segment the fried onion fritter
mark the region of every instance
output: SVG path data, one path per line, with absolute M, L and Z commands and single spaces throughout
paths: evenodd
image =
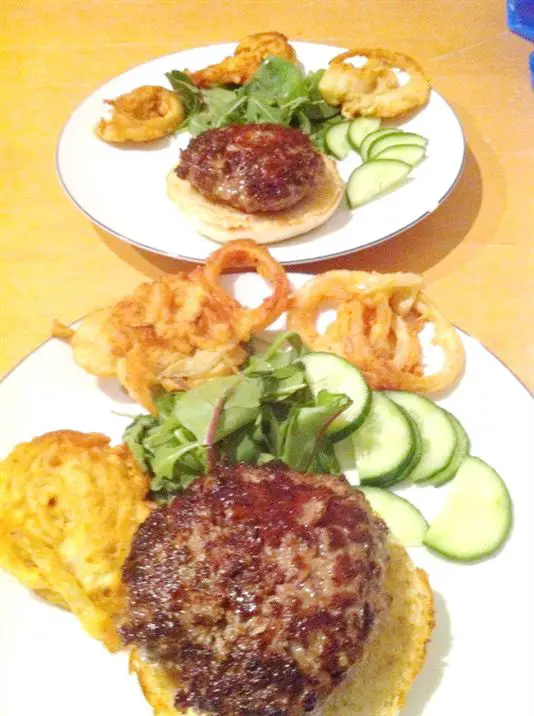
M 249 341 L 253 333 L 276 320 L 286 310 L 289 299 L 289 284 L 283 269 L 264 248 L 247 239 L 228 243 L 212 255 L 204 268 L 198 268 L 191 272 L 163 276 L 154 281 L 141 284 L 132 294 L 111 307 L 100 310 L 86 317 L 72 334 L 56 323 L 52 330 L 55 336 L 69 339 L 75 361 L 88 372 L 103 377 L 116 376 L 133 399 L 149 410 L 154 410 L 152 395 L 157 388 L 170 392 L 188 389 L 210 378 L 235 373 L 248 355 L 242 344 Z M 215 283 L 220 273 L 254 265 L 274 288 L 274 294 L 262 304 L 263 309 L 247 310 Z
M 405 390 L 427 394 L 450 389 L 458 379 L 464 366 L 465 354 L 462 342 L 455 328 L 423 292 L 423 278 L 416 274 L 402 272 L 387 274 L 360 271 L 332 270 L 311 278 L 294 296 L 288 315 L 288 327 L 298 333 L 309 350 L 330 352 L 342 356 L 359 368 L 370 387 L 376 390 Z M 429 323 L 433 328 L 434 335 L 432 341 L 443 352 L 443 365 L 435 372 L 425 375 L 423 350 L 419 334 Z M 336 316 L 323 333 L 318 330 L 317 317 L 325 307 L 335 308 Z
M 124 609 L 121 569 L 128 554 L 135 531 L 148 515 L 151 507 L 144 500 L 148 490 L 148 481 L 125 446 L 111 447 L 106 436 L 95 433 L 88 434 L 67 430 L 61 430 L 43 435 L 27 443 L 20 444 L 0 464 L 0 566 L 46 600 L 71 611 L 91 635 L 101 641 L 113 652 L 121 647 L 121 641 L 116 630 L 115 621 Z
M 207 87 L 220 84 L 230 84 L 241 85 L 250 80 L 265 59 L 272 56 L 280 57 L 294 63 L 297 59 L 294 48 L 290 45 L 287 37 L 280 32 L 263 32 L 248 36 L 238 45 L 233 55 L 226 58 L 219 63 L 195 72 L 188 72 L 189 77 L 197 87 Z
M 138 142 L 146 142 L 162 138 L 174 132 L 182 122 L 185 116 L 185 112 L 182 102 L 175 92 L 162 87 L 149 85 L 139 87 L 113 100 L 105 100 L 113 109 L 111 119 L 101 119 L 94 130 L 97 136 L 107 142 L 114 143 L 120 143 L 129 141 Z
M 359 115 L 386 118 L 396 117 L 426 103 L 430 95 L 430 83 L 423 71 L 416 61 L 406 55 L 381 49 L 354 49 L 335 57 L 330 63 L 319 83 L 319 91 L 326 102 L 334 106 L 341 106 L 341 113 L 349 119 Z M 400 84 L 392 68 L 397 68 L 409 74 L 409 81 L 405 84 Z M 367 62 L 361 67 L 356 67 L 345 61 L 355 56 L 367 57 Z

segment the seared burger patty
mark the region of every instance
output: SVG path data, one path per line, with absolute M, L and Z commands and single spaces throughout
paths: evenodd
M 246 213 L 277 212 L 291 207 L 313 192 L 325 173 L 324 160 L 314 148 L 308 136 L 299 130 L 276 124 L 249 124 L 245 125 L 233 125 L 220 129 L 208 130 L 192 140 L 186 149 L 181 152 L 180 165 L 175 169 L 179 178 L 189 181 L 192 186 L 208 199 L 227 204 Z
M 278 462 L 259 468 L 244 465 L 218 468 L 215 473 L 204 477 L 167 506 L 156 509 L 138 531 L 123 573 L 129 610 L 121 631 L 125 641 L 143 647 L 148 655 L 164 666 L 179 685 L 175 700 L 177 708 L 192 707 L 199 713 L 229 716 L 294 716 L 314 710 L 343 678 L 349 668 L 358 661 L 387 602 L 383 582 L 386 553 L 386 527 L 371 511 L 364 497 L 339 477 L 295 473 Z

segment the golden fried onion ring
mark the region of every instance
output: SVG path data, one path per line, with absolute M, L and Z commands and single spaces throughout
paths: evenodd
M 306 346 L 312 350 L 334 352 L 358 366 L 372 389 L 406 390 L 424 393 L 434 393 L 450 388 L 458 378 L 464 365 L 464 348 L 457 331 L 422 291 L 423 278 L 415 274 L 407 273 L 384 274 L 340 270 L 327 272 L 308 281 L 297 293 L 288 314 L 288 327 L 299 333 Z M 432 341 L 442 349 L 444 359 L 442 368 L 433 374 L 424 375 L 423 357 L 419 333 L 429 323 L 433 325 L 434 333 Z M 317 328 L 317 316 L 321 309 L 334 307 L 337 311 L 335 320 L 320 334 Z
M 114 143 L 120 143 L 129 141 L 138 142 L 146 142 L 162 138 L 174 132 L 182 122 L 185 116 L 183 104 L 175 92 L 159 86 L 141 86 L 113 100 L 105 100 L 114 109 L 110 120 L 101 119 L 95 129 L 97 136 L 107 142 Z
M 239 316 L 238 320 L 242 340 L 248 341 L 253 333 L 260 331 L 272 323 L 287 309 L 290 289 L 286 273 L 283 268 L 271 255 L 266 248 L 248 239 L 244 239 L 227 243 L 208 258 L 202 274 L 202 279 L 209 292 L 221 303 L 231 305 L 238 311 Z M 273 287 L 273 293 L 263 301 L 261 305 L 253 309 L 245 309 L 236 302 L 218 282 L 219 275 L 232 270 L 239 270 L 248 268 L 255 268 L 259 274 Z
M 241 85 L 250 80 L 265 59 L 271 56 L 280 57 L 296 63 L 296 54 L 294 48 L 290 45 L 286 36 L 278 32 L 264 32 L 248 36 L 238 45 L 233 55 L 223 59 L 220 63 L 209 66 L 199 71 L 187 73 L 197 87 L 208 87 L 218 84 L 230 84 Z
M 330 63 L 319 84 L 319 90 L 325 101 L 334 106 L 341 106 L 341 112 L 345 117 L 350 118 L 360 115 L 387 118 L 396 117 L 426 103 L 430 95 L 430 83 L 420 65 L 412 58 L 403 54 L 382 49 L 366 49 L 358 48 L 346 52 L 335 57 Z M 407 84 L 401 85 L 391 71 L 395 67 L 410 74 Z M 360 69 L 345 61 L 355 56 L 362 56 L 368 59 L 367 63 Z
M 289 285 L 283 268 L 272 258 L 267 249 L 249 240 L 229 242 L 210 257 L 205 267 L 196 269 L 188 274 L 182 273 L 160 277 L 154 281 L 141 284 L 133 293 L 113 306 L 98 311 L 86 317 L 74 332 L 56 322 L 53 335 L 70 341 L 75 361 L 90 373 L 104 377 L 117 377 L 131 397 L 149 410 L 154 410 L 153 393 L 158 388 L 169 392 L 188 389 L 210 378 L 235 373 L 248 355 L 242 344 L 249 341 L 253 332 L 260 330 L 274 321 L 286 310 L 289 300 Z M 256 309 L 245 309 L 217 283 L 218 276 L 224 272 L 257 265 L 258 272 L 274 287 L 273 294 Z

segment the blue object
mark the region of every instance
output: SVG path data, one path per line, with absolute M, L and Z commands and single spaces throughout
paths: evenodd
M 513 32 L 522 36 L 534 42 L 534 0 L 507 0 L 507 8 L 508 26 Z
M 533 90 L 534 88 L 534 53 L 533 51 L 530 55 L 529 61 L 530 67 L 531 83 Z

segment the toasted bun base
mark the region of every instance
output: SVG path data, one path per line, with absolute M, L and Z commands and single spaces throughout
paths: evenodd
M 410 689 L 425 660 L 427 645 L 434 627 L 434 607 L 432 591 L 425 572 L 416 569 L 405 550 L 393 542 L 390 546 L 390 560 L 386 576 L 386 589 L 393 598 L 388 614 L 379 627 L 365 658 L 354 671 L 353 675 L 338 687 L 321 710 L 321 716 L 396 716 L 403 706 Z M 136 673 L 147 701 L 153 706 L 155 716 L 179 716 L 179 712 L 173 707 L 173 684 L 159 668 L 143 660 L 135 649 L 130 658 L 130 669 Z M 185 714 L 194 716 L 194 711 L 190 709 Z
M 324 180 L 311 195 L 287 210 L 279 212 L 256 214 L 248 214 L 232 207 L 214 202 L 206 198 L 191 186 L 189 182 L 179 178 L 173 169 L 167 176 L 167 190 L 170 198 L 188 218 L 198 232 L 220 243 L 224 243 L 235 239 L 250 238 L 261 244 L 267 244 L 277 242 L 303 234 L 324 223 L 333 213 L 339 204 L 343 194 L 341 181 L 334 162 L 324 156 L 326 170 Z

